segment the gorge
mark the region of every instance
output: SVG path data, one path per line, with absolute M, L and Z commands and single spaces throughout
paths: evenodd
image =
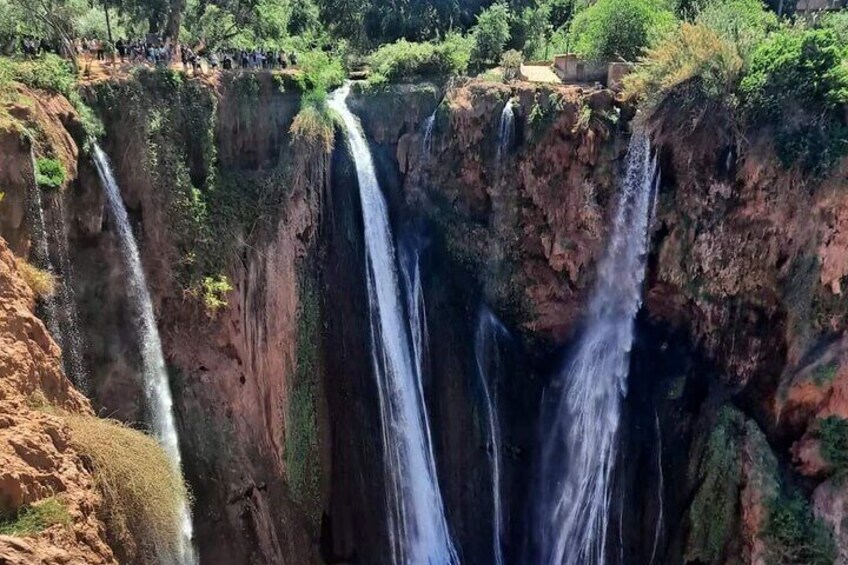
M 841 563 L 848 555 L 844 461 L 833 454 L 847 431 L 846 308 L 840 294 L 848 255 L 848 160 L 842 158 L 825 175 L 783 166 L 767 133 L 738 146 L 707 128 L 683 137 L 608 87 L 478 79 L 381 85 L 346 83 L 318 103 L 290 73 L 263 70 L 195 76 L 165 68 L 143 68 L 132 74 L 85 82 L 79 92 L 105 128 L 98 142 L 87 138 L 79 112 L 63 94 L 20 84 L 27 102 L 11 106 L 10 115 L 39 134 L 30 136 L 0 121 L 0 344 L 0 439 L 13 447 L 1 452 L 0 512 L 16 511 L 58 494 L 68 498 L 70 522 L 28 537 L 0 534 L 0 562 L 390 564 Z M 97 464 L 73 442 L 73 427 L 62 423 L 68 413 L 110 417 L 157 439 L 170 471 L 182 472 L 191 494 L 180 491 L 175 546 L 128 555 L 96 486 Z M 59 295 L 39 298 L 25 281 L 26 259 L 57 276 Z M 46 155 L 61 162 L 68 175 L 63 185 L 42 194 L 35 176 Z M 774 547 L 791 557 L 774 561 Z

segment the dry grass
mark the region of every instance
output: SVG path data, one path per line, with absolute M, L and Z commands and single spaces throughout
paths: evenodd
M 56 293 L 57 281 L 55 275 L 45 270 L 39 268 L 23 260 L 18 260 L 18 268 L 20 273 L 26 283 L 39 298 L 44 299 L 52 297 Z
M 107 529 L 114 546 L 121 549 L 123 560 L 135 563 L 158 563 L 163 556 L 176 555 L 180 533 L 180 502 L 188 493 L 179 470 L 173 468 L 164 451 L 154 438 L 115 421 L 82 415 L 63 414 L 70 429 L 73 446 L 91 462 L 97 484 L 105 499 Z
M 303 144 L 309 147 L 318 148 L 329 154 L 332 150 L 334 143 L 335 123 L 327 108 L 305 103 L 294 119 L 290 128 L 290 132 L 294 143 Z

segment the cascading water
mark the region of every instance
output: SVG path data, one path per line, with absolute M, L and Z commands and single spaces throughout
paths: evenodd
M 33 174 L 31 181 L 31 190 L 28 201 L 28 211 L 32 219 L 31 225 L 33 246 L 32 254 L 35 265 L 55 277 L 56 272 L 50 255 L 41 188 L 38 183 L 36 178 L 38 167 L 34 151 L 30 151 Z M 61 328 L 59 324 L 58 308 L 55 294 L 43 298 L 42 304 L 45 322 L 52 336 L 61 343 Z
M 404 316 L 395 258 L 395 252 L 386 203 L 377 180 L 371 153 L 358 119 L 349 111 L 346 102 L 350 86 L 345 86 L 330 97 L 329 106 L 340 115 L 344 123 L 357 174 L 365 234 L 367 285 L 370 309 L 372 358 L 374 363 L 379 400 L 387 487 L 387 517 L 393 562 L 397 564 L 438 565 L 458 563 L 458 557 L 451 539 L 437 478 L 419 370 L 413 366 L 413 356 L 417 355 L 408 323 Z M 410 278 L 416 295 L 420 293 L 420 281 L 415 284 L 418 274 Z M 422 327 L 420 317 L 415 326 Z
M 654 421 L 655 425 L 657 458 L 656 462 L 658 477 L 657 497 L 658 511 L 658 517 L 656 523 L 651 557 L 649 565 L 653 565 L 655 561 L 663 532 L 664 526 L 664 502 L 663 498 L 664 490 L 664 477 L 662 461 L 662 433 L 658 415 L 655 410 L 655 417 Z
M 497 379 L 501 370 L 500 341 L 508 336 L 507 330 L 490 310 L 485 306 L 480 309 L 475 336 L 475 359 L 484 399 L 489 447 L 488 451 L 492 480 L 493 538 L 493 565 L 503 565 L 504 561 L 502 541 L 504 536 L 503 514 L 501 499 L 501 469 L 500 430 L 498 414 L 497 389 Z
M 616 457 L 622 398 L 626 394 L 629 358 L 634 332 L 634 319 L 640 307 L 647 248 L 649 219 L 657 169 L 648 138 L 638 131 L 632 137 L 627 156 L 627 168 L 605 257 L 601 261 L 584 331 L 563 371 L 560 385 L 546 392 L 554 412 L 542 421 L 544 435 L 538 488 L 533 509 L 534 525 L 531 562 L 550 565 L 603 565 L 607 560 L 607 539 L 612 491 L 612 473 Z
M 136 311 L 136 321 L 142 355 L 144 388 L 154 433 L 177 471 L 182 472 L 177 430 L 173 413 L 173 402 L 160 339 L 149 293 L 137 246 L 122 199 L 105 153 L 95 143 L 94 148 L 95 163 L 107 198 L 108 206 L 114 221 L 119 242 L 129 274 L 127 290 Z M 180 538 L 177 542 L 177 555 L 160 555 L 160 562 L 190 565 L 196 562 L 192 545 L 193 529 L 188 501 L 184 499 L 180 501 Z
M 424 135 L 422 145 L 422 154 L 426 157 L 430 155 L 432 151 L 433 135 L 435 125 L 437 108 L 433 112 L 425 121 L 424 124 Z
M 83 340 L 79 325 L 76 298 L 73 282 L 73 268 L 69 252 L 68 233 L 65 218 L 64 193 L 54 194 L 48 222 L 48 231 L 51 247 L 55 250 L 57 274 L 59 283 L 56 296 L 59 333 L 58 339 L 62 352 L 62 359 L 65 372 L 79 389 L 87 390 L 88 381 L 83 359 Z
M 514 123 L 515 119 L 514 108 L 514 101 L 508 100 L 505 105 L 501 114 L 499 126 L 497 153 L 497 159 L 499 164 L 508 153 L 513 143 L 514 135 Z

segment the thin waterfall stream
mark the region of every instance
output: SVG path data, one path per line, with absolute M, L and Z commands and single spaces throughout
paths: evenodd
M 493 532 L 492 546 L 493 565 L 503 565 L 504 561 L 503 549 L 504 523 L 501 487 L 501 475 L 502 461 L 500 439 L 500 428 L 498 414 L 497 387 L 499 374 L 501 367 L 500 341 L 508 336 L 508 332 L 489 308 L 484 306 L 480 308 L 475 336 L 475 360 L 485 404 L 485 415 L 489 445 L 488 451 L 492 481 Z
M 550 565 L 604 565 L 608 556 L 607 542 L 614 466 L 618 449 L 618 433 L 623 398 L 626 394 L 630 352 L 633 340 L 635 318 L 642 302 L 642 284 L 645 272 L 651 204 L 658 176 L 656 160 L 651 156 L 651 145 L 646 135 L 636 132 L 632 137 L 626 160 L 626 173 L 620 185 L 618 205 L 605 255 L 601 261 L 584 329 L 562 372 L 558 383 L 546 392 L 552 408 L 551 416 L 543 420 L 543 443 L 539 468 L 539 481 L 531 512 L 536 522 L 533 532 L 534 563 Z
M 515 118 L 514 103 L 511 99 L 506 102 L 501 114 L 499 125 L 497 153 L 497 161 L 500 165 L 502 160 L 509 152 L 512 146 L 515 135 Z
M 341 116 L 357 174 L 363 218 L 366 254 L 366 271 L 371 327 L 371 347 L 380 407 L 387 504 L 386 511 L 393 562 L 397 564 L 443 565 L 459 562 L 447 523 L 437 477 L 420 372 L 413 361 L 423 349 L 415 347 L 415 328 L 423 328 L 421 318 L 410 320 L 404 314 L 394 241 L 389 222 L 387 206 L 378 182 L 370 149 L 359 121 L 349 109 L 346 102 L 350 86 L 346 86 L 331 94 L 328 105 Z M 412 275 L 413 295 L 421 292 L 417 274 Z M 413 303 L 409 313 L 413 318 L 423 311 Z
M 128 294 L 134 307 L 143 365 L 144 390 L 154 433 L 177 471 L 183 473 L 178 434 L 173 413 L 173 400 L 160 339 L 149 292 L 138 249 L 123 201 L 106 155 L 96 143 L 94 149 L 95 162 L 107 199 L 108 207 L 115 224 L 117 237 L 128 272 Z M 188 501 L 184 498 L 180 503 L 180 538 L 177 543 L 177 555 L 159 555 L 160 562 L 190 565 L 196 562 L 192 544 L 193 528 Z

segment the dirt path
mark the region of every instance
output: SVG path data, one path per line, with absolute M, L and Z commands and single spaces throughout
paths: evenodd
M 530 82 L 543 83 L 560 83 L 562 82 L 558 76 L 554 73 L 550 66 L 530 65 L 521 65 L 521 74 Z

